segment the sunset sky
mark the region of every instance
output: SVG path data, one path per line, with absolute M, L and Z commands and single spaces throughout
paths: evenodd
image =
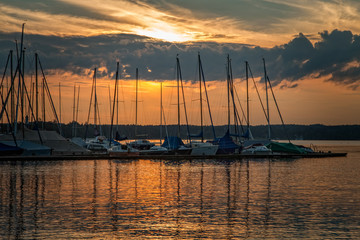
M 266 67 L 283 117 L 286 124 L 324 124 L 329 125 L 360 124 L 360 1 L 356 0 L 209 0 L 135 0 L 131 1 L 113 0 L 104 1 L 96 0 L 1 0 L 0 5 L 0 70 L 2 75 L 10 49 L 16 51 L 15 40 L 20 43 L 22 23 L 25 23 L 24 45 L 26 53 L 25 67 L 27 85 L 34 77 L 34 53 L 38 53 L 45 72 L 56 107 L 59 106 L 59 82 L 61 86 L 62 121 L 66 123 L 72 121 L 73 95 L 74 84 L 80 87 L 80 97 L 79 122 L 86 122 L 89 105 L 93 70 L 97 68 L 98 89 L 101 123 L 110 123 L 109 89 L 113 96 L 116 62 L 121 62 L 121 79 L 119 100 L 120 124 L 135 123 L 135 68 L 139 69 L 140 78 L 138 124 L 159 124 L 160 82 L 163 82 L 163 99 L 167 124 L 176 123 L 175 62 L 178 53 L 184 81 L 184 89 L 190 123 L 199 125 L 199 96 L 197 70 L 197 54 L 201 56 L 212 113 L 215 125 L 226 124 L 226 76 L 225 67 L 227 54 L 231 57 L 235 86 L 242 106 L 246 111 L 245 61 L 248 61 L 261 96 L 265 100 L 262 58 L 266 59 Z M 250 78 L 250 121 L 252 125 L 266 124 L 255 89 Z M 280 124 L 272 98 L 270 104 L 271 120 L 273 124 Z M 204 108 L 205 122 L 209 125 L 208 110 Z M 53 118 L 49 107 L 49 119 Z

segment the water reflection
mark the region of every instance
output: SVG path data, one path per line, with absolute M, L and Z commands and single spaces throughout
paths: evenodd
M 350 230 L 357 229 L 355 212 L 360 208 L 355 202 L 358 196 L 353 191 L 358 190 L 354 177 L 347 174 L 336 175 L 348 188 L 329 191 L 326 187 L 333 189 L 333 183 L 322 182 L 318 185 L 311 180 L 331 177 L 334 172 L 322 172 L 317 168 L 318 162 L 311 160 L 282 161 L 260 160 L 235 161 L 231 160 L 153 161 L 148 160 L 128 161 L 93 160 L 88 161 L 40 162 L 21 162 L 1 163 L 0 168 L 0 231 L 9 239 L 33 239 L 48 238 L 55 239 L 72 238 L 76 239 L 89 238 L 138 238 L 144 236 L 156 238 L 190 239 L 197 238 L 226 239 L 246 238 L 323 237 L 341 236 L 354 237 L 360 235 Z M 329 221 L 328 216 L 335 216 L 336 222 Z M 324 190 L 319 198 L 319 188 Z M 342 199 L 347 199 L 346 203 L 340 204 Z

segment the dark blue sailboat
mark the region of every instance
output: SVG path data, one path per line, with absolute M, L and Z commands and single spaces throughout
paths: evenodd
M 210 142 L 219 146 L 217 152 L 217 154 L 230 154 L 239 153 L 241 150 L 241 146 L 235 143 L 230 134 L 229 130 L 227 130 L 227 131 L 223 137 L 215 139 L 216 140 L 210 141 Z
M 189 147 L 185 146 L 185 145 L 180 137 L 180 82 L 182 88 L 182 79 L 180 63 L 178 56 L 176 58 L 176 62 L 177 84 L 177 103 L 178 127 L 177 136 L 166 136 L 164 140 L 164 143 L 160 146 L 167 148 L 168 150 L 168 154 L 186 154 L 186 155 L 190 154 L 192 149 Z M 183 88 L 182 90 L 183 100 L 184 104 L 184 108 L 186 121 L 187 131 L 190 143 L 192 143 L 191 142 L 187 117 L 184 93 Z
M 230 134 L 230 94 L 232 97 L 232 103 L 233 103 L 235 124 L 236 130 L 238 129 L 237 124 L 238 117 L 234 99 L 233 83 L 231 69 L 231 64 L 229 56 L 227 58 L 227 84 L 228 106 L 228 128 L 224 136 L 220 138 L 216 138 L 212 141 L 210 141 L 210 142 L 219 146 L 217 152 L 217 154 L 231 154 L 240 153 L 242 148 L 242 146 L 238 144 L 235 143 L 232 137 L 232 136 L 239 137 L 239 134 Z
M 20 155 L 22 154 L 24 150 L 21 148 L 17 146 L 13 146 L 2 143 L 0 143 L 0 156 L 13 156 Z

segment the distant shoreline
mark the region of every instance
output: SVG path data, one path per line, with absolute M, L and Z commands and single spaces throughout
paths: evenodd
M 271 139 L 279 140 L 284 140 L 288 139 L 293 140 L 360 140 L 360 125 L 341 125 L 329 126 L 320 124 L 306 125 L 289 124 L 284 126 L 280 125 L 271 125 Z M 115 132 L 118 131 L 119 135 L 132 139 L 138 138 L 159 139 L 160 133 L 160 129 L 159 125 L 119 125 L 117 126 L 113 126 L 113 136 L 115 136 Z M 73 127 L 75 125 L 76 133 L 76 137 L 85 138 L 86 124 L 70 123 L 67 124 L 61 124 L 63 136 L 67 138 L 71 138 L 74 136 Z M 267 125 L 258 125 L 250 127 L 254 138 L 267 138 Z M 166 130 L 164 125 L 162 129 L 162 138 L 166 137 L 166 132 L 170 135 L 177 135 L 177 125 L 168 125 Z M 216 137 L 219 137 L 223 136 L 227 129 L 227 125 L 222 125 L 220 126 L 214 126 Z M 204 139 L 213 139 L 213 131 L 211 126 L 204 126 Z M 47 122 L 44 124 L 46 130 L 51 130 L 58 131 L 58 125 L 52 122 Z M 104 125 L 101 125 L 102 135 L 109 137 L 110 127 L 109 123 Z M 200 131 L 200 126 L 189 125 L 190 133 L 193 134 L 198 134 Z M 187 129 L 186 125 L 181 125 L 181 138 L 186 139 L 187 137 Z M 93 137 L 94 128 L 91 124 L 88 126 L 87 137 Z M 6 124 L 1 124 L 2 133 L 5 133 L 6 129 Z M 230 129 L 231 133 L 235 133 L 235 127 L 231 125 Z M 242 126 L 242 130 L 246 131 L 246 126 Z M 135 126 L 138 136 L 135 136 Z M 17 129 L 21 132 L 21 127 Z M 239 130 L 241 131 L 240 125 Z

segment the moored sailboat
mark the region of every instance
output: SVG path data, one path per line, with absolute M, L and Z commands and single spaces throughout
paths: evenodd
M 204 142 L 203 129 L 204 131 L 203 124 L 203 108 L 202 101 L 203 103 L 202 96 L 202 82 L 203 82 L 205 90 L 209 113 L 210 118 L 213 130 L 214 137 L 215 137 L 215 133 L 213 124 L 212 119 L 209 101 L 206 89 L 206 85 L 201 61 L 200 54 L 198 54 L 198 67 L 199 81 L 200 113 L 200 134 L 198 135 L 201 139 L 201 141 L 190 141 L 189 145 L 192 149 L 191 151 L 191 155 L 205 155 L 209 156 L 214 155 L 218 152 L 219 145 L 212 144 L 211 142 Z
M 219 146 L 217 152 L 217 154 L 236 154 L 240 153 L 242 146 L 236 143 L 232 137 L 232 134 L 230 134 L 230 117 L 231 99 L 230 99 L 232 96 L 232 103 L 234 110 L 234 124 L 237 128 L 237 124 L 238 116 L 235 104 L 234 97 L 234 89 L 232 75 L 231 60 L 230 62 L 229 54 L 227 57 L 227 98 L 228 102 L 227 100 L 228 107 L 227 105 L 228 125 L 227 130 L 224 136 L 220 138 L 216 138 L 216 137 L 211 141 L 210 142 L 214 144 Z M 236 137 L 239 137 L 239 134 L 235 134 Z
M 177 85 L 177 136 L 166 136 L 162 145 L 160 146 L 168 149 L 168 154 L 174 154 L 189 155 L 191 152 L 191 147 L 185 145 L 180 137 L 180 83 L 182 87 L 182 79 L 180 63 L 178 56 L 176 58 L 176 63 Z M 188 129 L 188 124 L 186 110 L 184 91 L 182 91 L 182 93 L 184 104 L 185 117 L 186 119 L 187 127 Z M 189 135 L 189 129 L 187 132 L 188 132 Z
M 110 157 L 130 156 L 139 156 L 140 152 L 140 151 L 125 144 L 120 144 L 111 147 L 107 149 L 107 153 L 108 152 Z
M 127 145 L 132 148 L 136 149 L 140 151 L 149 150 L 153 147 L 155 146 L 155 144 L 146 139 L 135 139 L 135 140 L 128 143 Z M 135 92 L 136 96 L 135 103 L 135 132 L 134 137 L 136 138 L 139 136 L 137 131 L 138 119 L 138 97 L 139 79 L 139 75 L 138 68 L 136 68 L 136 87 Z

